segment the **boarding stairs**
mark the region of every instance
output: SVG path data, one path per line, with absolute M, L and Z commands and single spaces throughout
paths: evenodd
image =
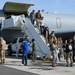
M 30 40 L 32 40 L 34 38 L 38 46 L 38 51 L 37 51 L 37 55 L 39 55 L 41 57 L 45 56 L 45 57 L 50 57 L 50 50 L 49 47 L 46 45 L 45 41 L 43 39 L 45 38 L 43 36 L 39 35 L 38 31 L 36 30 L 36 28 L 32 25 L 31 21 L 29 20 L 29 18 L 25 18 L 24 16 L 21 15 L 21 17 L 18 17 L 18 18 L 16 17 L 15 20 L 12 18 L 8 20 L 5 20 L 5 23 L 6 25 L 4 26 L 4 28 L 10 28 L 10 27 L 21 27 L 22 32 L 24 32 L 29 37 Z M 9 22 L 11 22 L 11 24 L 9 25 Z M 10 21 L 8 22 L 8 21 Z M 16 20 L 17 19 L 17 20 Z M 10 26 L 11 25 L 11 26 Z

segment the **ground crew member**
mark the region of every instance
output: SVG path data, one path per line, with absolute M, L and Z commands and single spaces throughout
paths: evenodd
M 5 63 L 5 55 L 6 45 L 6 41 L 2 38 L 4 37 L 0 36 L 0 52 L 1 60 L 1 64 Z

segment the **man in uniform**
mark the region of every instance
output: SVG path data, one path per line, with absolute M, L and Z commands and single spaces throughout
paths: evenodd
M 32 38 L 32 61 L 36 61 L 37 55 L 38 46 L 37 45 L 34 38 L 33 40 Z
M 5 55 L 6 45 L 6 41 L 2 38 L 4 37 L 0 36 L 0 54 L 1 60 L 1 64 L 5 63 Z
M 52 47 L 53 41 L 57 39 L 55 35 L 54 31 L 52 31 L 49 37 L 49 39 L 50 43 L 49 41 L 50 47 L 51 52 L 53 50 Z
M 72 68 L 73 66 L 73 48 L 72 39 L 70 39 L 68 44 L 66 46 L 66 57 L 67 67 L 71 66 Z

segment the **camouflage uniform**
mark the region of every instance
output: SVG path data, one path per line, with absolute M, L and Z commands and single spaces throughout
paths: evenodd
M 73 51 L 66 53 L 67 58 L 66 56 L 67 60 L 66 58 L 67 66 L 71 65 L 69 66 L 73 66 Z
M 66 46 L 66 58 L 67 66 L 73 66 L 73 45 L 70 41 Z
M 32 61 L 36 61 L 37 55 L 38 46 L 37 45 L 34 39 L 32 39 Z
M 5 55 L 6 45 L 6 41 L 2 38 L 4 37 L 0 37 L 0 53 L 1 63 L 5 63 Z
M 52 47 L 53 41 L 57 39 L 55 36 L 54 32 L 53 30 L 49 37 L 49 39 L 50 51 L 52 51 Z
M 56 46 L 54 42 L 52 45 L 53 50 L 52 48 L 52 57 L 53 55 L 52 63 L 52 67 L 55 67 L 56 66 L 57 56 L 57 47 L 58 49 L 57 44 Z

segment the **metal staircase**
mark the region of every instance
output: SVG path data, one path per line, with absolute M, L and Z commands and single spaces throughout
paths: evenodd
M 38 48 L 37 55 L 39 55 L 40 57 L 47 56 L 45 57 L 50 57 L 50 50 L 48 46 L 46 45 L 45 40 L 44 42 L 42 38 L 44 37 L 40 35 L 39 34 L 36 30 L 35 27 L 34 27 L 29 19 L 24 17 L 24 15 L 20 15 L 20 16 L 15 17 L 15 21 L 13 18 L 8 19 L 10 20 L 12 24 L 8 25 L 10 24 L 5 25 L 4 28 L 16 27 L 20 27 L 23 33 L 24 32 L 30 39 L 31 40 L 34 38 L 37 44 L 39 49 Z M 9 20 L 5 21 L 6 22 Z M 5 22 L 5 24 L 6 24 L 6 23 Z M 11 26 L 10 27 L 10 25 L 11 25 Z

